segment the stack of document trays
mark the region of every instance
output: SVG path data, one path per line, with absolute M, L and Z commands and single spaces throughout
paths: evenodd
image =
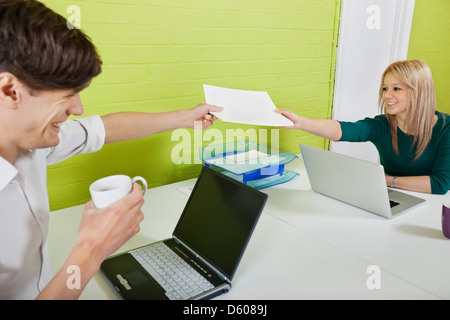
M 205 165 L 221 172 L 226 175 L 257 189 L 265 188 L 289 181 L 299 174 L 289 170 L 285 170 L 285 165 L 298 157 L 294 154 L 271 149 L 263 145 L 247 140 L 240 140 L 221 144 L 209 145 L 200 149 L 200 157 L 204 162 Z

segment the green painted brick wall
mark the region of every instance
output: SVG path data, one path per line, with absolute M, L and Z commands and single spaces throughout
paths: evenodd
M 81 27 L 92 39 L 97 46 L 104 63 L 103 72 L 82 94 L 86 115 L 108 113 L 127 110 L 157 112 L 189 108 L 204 100 L 202 84 L 208 84 L 239 89 L 268 91 L 277 107 L 290 109 L 311 117 L 330 117 L 331 112 L 337 32 L 340 8 L 340 0 L 287 0 L 279 1 L 257 0 L 132 0 L 92 0 L 86 1 L 44 0 L 48 6 L 66 17 L 70 16 L 66 9 L 71 5 L 79 6 Z M 89 198 L 88 186 L 93 181 L 104 176 L 119 173 L 144 176 L 153 187 L 197 176 L 201 164 L 173 164 L 170 151 L 181 142 L 172 140 L 172 132 L 166 132 L 139 140 L 108 145 L 97 153 L 77 156 L 48 168 L 48 184 L 51 207 L 54 210 L 86 202 Z M 321 147 L 327 147 L 328 141 L 300 131 L 279 131 L 279 148 L 283 151 L 299 153 L 298 143 L 304 142 Z M 238 125 L 216 121 L 213 128 L 222 130 L 224 137 L 227 129 L 259 130 L 266 129 L 270 146 L 271 128 Z M 196 145 L 192 144 L 191 153 L 197 152 Z
M 340 7 L 340 0 L 241 1 L 205 0 L 179 1 L 169 0 L 94 0 L 90 1 L 44 0 L 47 5 L 67 18 L 71 15 L 66 9 L 71 5 L 77 5 L 81 10 L 81 26 L 97 45 L 104 62 L 103 72 L 82 95 L 86 115 L 107 113 L 128 110 L 155 112 L 189 108 L 203 101 L 202 83 L 240 89 L 268 91 L 277 106 L 291 109 L 306 116 L 329 118 L 331 114 L 336 46 Z M 200 164 L 173 164 L 170 151 L 181 142 L 172 140 L 172 131 L 139 140 L 108 145 L 97 153 L 77 156 L 49 168 L 48 183 L 51 207 L 54 210 L 86 202 L 89 198 L 88 185 L 97 178 L 116 173 L 145 176 L 153 187 L 197 176 Z M 450 0 L 416 0 L 408 57 L 424 59 L 431 67 L 435 81 L 438 111 L 450 112 L 450 93 L 449 88 L 450 61 L 449 22 Z M 326 148 L 328 141 L 297 131 L 279 131 L 279 146 L 282 151 L 298 152 L 298 144 L 304 142 Z M 259 130 L 266 129 L 270 146 L 271 128 L 237 125 L 216 121 L 213 129 L 219 129 L 225 137 L 227 129 Z M 190 151 L 195 154 L 198 144 L 193 141 Z
M 77 5 L 81 10 L 81 26 L 97 45 L 104 62 L 103 72 L 82 95 L 86 115 L 107 113 L 128 110 L 155 112 L 189 108 L 203 101 L 202 83 L 240 89 L 268 91 L 277 106 L 291 109 L 306 116 L 329 118 L 331 114 L 336 46 L 340 7 L 340 0 L 241 1 L 205 0 L 178 1 L 170 0 L 97 0 L 87 1 L 45 0 L 45 4 L 68 18 L 67 7 Z M 88 186 L 92 181 L 104 176 L 117 173 L 132 175 L 143 175 L 153 187 L 197 176 L 200 164 L 173 164 L 170 153 L 180 141 L 172 141 L 172 131 L 139 140 L 108 145 L 97 153 L 77 156 L 49 168 L 48 183 L 52 210 L 83 203 L 89 199 Z M 450 112 L 450 93 L 449 88 L 450 61 L 449 22 L 450 0 L 416 0 L 408 57 L 424 59 L 431 67 L 435 81 L 438 111 Z M 326 148 L 328 141 L 297 131 L 279 131 L 279 146 L 282 151 L 298 152 L 298 144 L 303 142 Z M 212 128 L 221 130 L 226 137 L 226 129 L 268 130 L 268 145 L 272 128 L 236 125 L 217 121 Z M 193 141 L 190 152 L 195 154 L 198 144 Z
M 408 53 L 408 58 L 418 58 L 424 60 L 430 67 L 432 71 L 435 85 L 437 104 L 437 110 L 448 113 L 450 113 L 450 40 L 450 24 L 449 20 L 450 14 L 450 1 L 446 0 L 416 0 L 411 30 L 410 43 Z

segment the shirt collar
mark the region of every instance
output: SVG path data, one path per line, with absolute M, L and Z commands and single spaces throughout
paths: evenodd
M 9 162 L 0 156 L 0 191 L 4 189 L 19 173 L 23 176 L 25 176 L 32 162 L 35 152 L 34 150 L 31 150 L 21 154 L 15 161 L 14 165 Z
M 0 155 L 0 173 L 1 171 L 0 178 L 0 191 L 4 189 L 15 177 L 17 175 L 18 171 L 13 165 L 2 157 Z
M 24 152 L 18 157 L 14 163 L 14 165 L 22 176 L 26 176 L 34 157 L 34 156 L 36 152 L 35 150 L 29 150 L 25 152 Z

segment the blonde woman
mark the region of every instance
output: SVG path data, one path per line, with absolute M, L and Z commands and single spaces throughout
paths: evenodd
M 444 194 L 450 189 L 450 116 L 446 114 L 436 111 L 436 101 L 432 74 L 428 65 L 420 60 L 407 60 L 393 63 L 383 72 L 379 94 L 379 102 L 381 114 L 373 118 L 368 118 L 355 122 L 347 122 L 323 119 L 311 119 L 299 116 L 288 110 L 279 109 L 276 111 L 294 122 L 293 126 L 282 128 L 289 129 L 298 129 L 335 141 L 363 142 L 368 141 L 372 142 L 378 150 L 381 163 L 385 168 L 387 186 L 425 193 Z

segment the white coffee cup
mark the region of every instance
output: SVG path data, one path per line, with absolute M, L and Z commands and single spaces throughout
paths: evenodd
M 98 208 L 104 208 L 108 206 L 114 202 L 124 197 L 131 192 L 132 188 L 132 184 L 137 181 L 141 182 L 143 186 L 143 194 L 145 195 L 147 188 L 147 184 L 146 180 L 142 177 L 138 176 L 131 178 L 126 175 L 114 175 L 102 178 L 92 183 L 89 188 L 90 193 L 95 206 Z

